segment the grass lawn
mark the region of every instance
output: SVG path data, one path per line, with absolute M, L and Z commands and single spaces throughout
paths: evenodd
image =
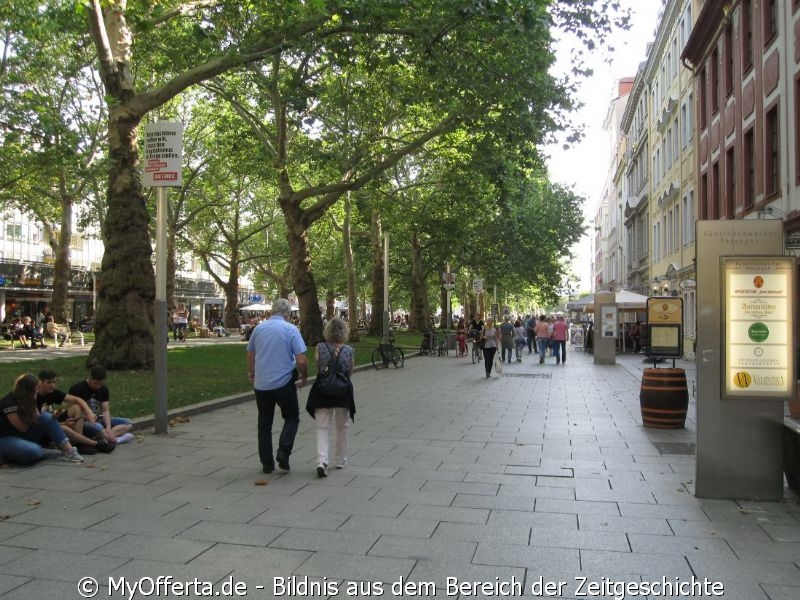
M 168 408 L 176 408 L 251 390 L 246 374 L 246 346 L 245 342 L 234 344 L 192 345 L 191 340 L 185 346 L 170 346 L 168 353 Z M 150 371 L 108 371 L 107 384 L 111 392 L 112 415 L 123 416 L 133 418 L 153 414 L 155 402 L 154 391 L 154 373 Z M 0 396 L 10 392 L 17 376 L 28 371 L 36 375 L 45 367 L 53 369 L 58 373 L 58 388 L 65 391 L 74 383 L 87 377 L 89 371 L 85 366 L 86 356 L 62 358 L 47 358 L 16 363 L 0 363 Z M 371 364 L 371 352 L 376 348 L 379 340 L 374 337 L 363 337 L 360 341 L 352 345 L 356 351 L 356 365 Z M 421 339 L 419 334 L 397 333 L 395 343 L 407 352 L 418 349 Z M 314 352 L 312 347 L 307 354 L 309 358 L 309 376 L 313 376 L 316 371 L 313 358 Z

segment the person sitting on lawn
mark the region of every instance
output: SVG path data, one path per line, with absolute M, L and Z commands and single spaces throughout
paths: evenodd
M 94 454 L 98 452 L 109 453 L 115 449 L 115 445 L 104 438 L 102 425 L 97 429 L 97 416 L 83 399 L 55 388 L 57 373 L 51 369 L 44 368 L 40 371 L 36 403 L 40 412 L 52 412 L 56 405 L 65 407 L 57 416 L 56 419 L 73 445 L 77 446 L 79 452 L 83 455 Z
M 0 400 L 0 454 L 8 461 L 19 464 L 31 464 L 45 457 L 45 446 L 52 442 L 61 452 L 63 460 L 75 463 L 84 462 L 83 458 L 72 445 L 60 426 L 49 413 L 40 413 L 36 405 L 38 379 L 33 374 L 27 373 L 17 377 L 12 391 Z
M 96 365 L 91 368 L 89 377 L 85 380 L 76 383 L 69 388 L 68 393 L 83 399 L 98 418 L 95 427 L 102 432 L 106 440 L 111 443 L 118 444 L 125 443 L 133 440 L 134 436 L 130 433 L 133 425 L 131 420 L 123 417 L 112 417 L 109 406 L 110 400 L 110 390 L 105 384 L 107 376 L 106 368 L 101 365 Z

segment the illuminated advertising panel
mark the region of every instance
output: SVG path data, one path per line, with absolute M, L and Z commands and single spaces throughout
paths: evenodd
M 723 322 L 724 336 L 723 395 L 727 398 L 768 398 L 782 400 L 794 399 L 795 381 L 794 367 L 795 353 L 793 341 L 794 323 L 795 257 L 722 257 L 724 284 L 722 303 L 724 314 Z

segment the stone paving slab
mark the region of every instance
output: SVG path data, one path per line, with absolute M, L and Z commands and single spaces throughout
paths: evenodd
M 481 369 L 454 357 L 408 359 L 404 369 L 358 371 L 354 380 L 359 411 L 352 432 L 349 468 L 321 480 L 315 476 L 315 434 L 312 421 L 303 413 L 290 473 L 263 474 L 258 463 L 253 401 L 193 416 L 162 437 L 145 432 L 142 440 L 75 466 L 48 460 L 30 468 L 0 468 L 0 599 L 77 598 L 77 580 L 84 576 L 125 578 L 128 583 L 165 574 L 186 581 L 196 577 L 216 586 L 238 582 L 248 587 L 247 597 L 274 598 L 273 577 L 339 585 L 338 594 L 325 586 L 289 597 L 324 598 L 367 598 L 374 582 L 436 583 L 435 598 L 489 597 L 485 592 L 446 594 L 447 577 L 463 582 L 520 581 L 524 597 L 536 597 L 531 584 L 565 581 L 560 598 L 577 599 L 576 579 L 630 581 L 708 576 L 725 584 L 725 599 L 782 600 L 800 598 L 800 503 L 787 488 L 783 502 L 751 502 L 694 498 L 694 456 L 662 454 L 656 443 L 695 443 L 692 405 L 686 430 L 654 431 L 642 429 L 638 398 L 642 358 L 620 356 L 616 366 L 595 366 L 590 355 L 572 353 L 567 366 L 539 365 L 528 357 L 507 367 L 505 376 L 484 379 Z M 695 365 L 681 362 L 692 387 Z M 346 582 L 357 582 L 353 595 L 345 594 Z

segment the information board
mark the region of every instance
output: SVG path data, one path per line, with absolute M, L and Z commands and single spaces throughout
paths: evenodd
M 145 127 L 145 165 L 143 171 L 142 182 L 144 186 L 157 187 L 175 186 L 179 188 L 182 184 L 182 139 L 183 127 L 181 123 L 173 122 L 159 121 L 154 123 L 148 123 Z
M 795 257 L 722 257 L 724 288 L 722 300 L 724 336 L 723 395 L 727 398 L 767 398 L 783 400 L 794 399 L 795 382 L 794 371 L 795 350 L 790 342 L 794 328 L 794 301 Z
M 649 341 L 648 356 L 663 358 L 680 358 L 683 354 L 683 299 L 679 297 L 652 297 L 647 299 L 646 307 L 647 323 Z

